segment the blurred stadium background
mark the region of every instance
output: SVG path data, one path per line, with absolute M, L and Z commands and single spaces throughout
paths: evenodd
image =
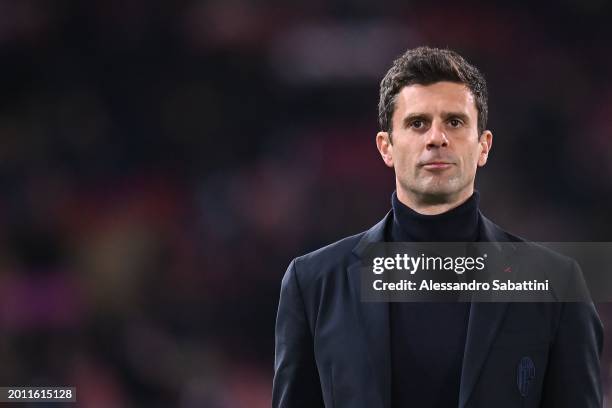
M 602 0 L 563 0 L 551 6 L 507 1 L 494 5 L 456 3 L 335 1 L 282 2 L 278 1 L 0 0 L 0 371 L 0 385 L 75 385 L 80 407 L 165 407 L 256 408 L 269 406 L 273 368 L 273 330 L 280 280 L 291 258 L 371 226 L 389 210 L 394 177 L 378 157 L 374 143 L 379 82 L 394 57 L 413 45 L 452 47 L 480 67 L 490 83 L 490 125 L 495 137 L 491 160 L 478 179 L 483 211 L 500 225 L 532 240 L 567 241 L 612 241 L 612 111 L 610 3 Z M 608 336 L 603 368 L 606 392 L 612 397 L 612 306 L 599 304 Z

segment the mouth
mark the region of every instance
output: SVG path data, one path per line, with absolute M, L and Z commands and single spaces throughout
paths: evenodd
M 443 161 L 430 161 L 432 162 L 427 162 L 420 165 L 425 169 L 434 171 L 439 170 L 444 170 L 450 168 L 453 164 L 454 163 Z

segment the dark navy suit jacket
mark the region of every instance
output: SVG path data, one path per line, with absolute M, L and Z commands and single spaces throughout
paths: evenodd
M 360 298 L 360 259 L 369 243 L 384 241 L 385 231 L 393 215 L 389 213 L 383 220 L 366 232 L 347 238 L 292 261 L 282 281 L 276 325 L 275 350 L 275 372 L 273 386 L 273 408 L 317 407 L 340 408 L 389 408 L 391 394 L 388 302 L 362 302 Z M 588 302 L 494 303 L 474 302 L 471 306 L 461 377 L 459 408 L 502 408 L 506 407 L 589 408 L 601 407 L 602 401 L 599 358 L 602 350 L 603 329 L 593 304 Z M 522 241 L 482 216 L 481 235 L 483 241 L 500 242 Z M 528 357 L 535 367 L 527 395 L 522 397 L 517 384 L 517 367 L 523 357 Z M 558 255 L 558 270 L 575 271 L 575 262 Z M 408 361 L 405 369 L 411 370 Z

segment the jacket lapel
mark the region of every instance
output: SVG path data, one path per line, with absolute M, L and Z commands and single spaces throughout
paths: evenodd
M 361 259 L 369 244 L 384 241 L 385 228 L 392 216 L 390 211 L 382 220 L 365 233 L 353 251 L 356 259 L 347 269 L 347 275 L 351 290 L 354 309 L 359 321 L 368 345 L 368 356 L 373 370 L 372 375 L 377 381 L 383 407 L 391 407 L 391 377 L 389 326 L 389 308 L 387 302 L 361 302 Z M 508 303 L 490 303 L 472 302 L 461 376 L 459 407 L 464 408 L 477 382 L 479 374 L 485 362 L 491 346 L 503 321 Z M 497 226 L 481 214 L 481 233 L 482 241 L 497 242 L 509 242 L 507 235 Z M 496 246 L 498 250 L 503 251 L 502 246 Z
M 472 391 L 477 382 L 479 374 L 489 352 L 492 343 L 500 327 L 509 303 L 488 303 L 474 302 L 471 306 L 462 370 L 459 400 L 459 407 L 462 408 L 466 406 Z
M 352 295 L 353 306 L 368 345 L 368 356 L 373 371 L 371 376 L 376 379 L 382 403 L 381 407 L 390 407 L 391 389 L 391 374 L 389 328 L 389 310 L 387 302 L 362 302 L 361 297 L 361 277 L 362 257 L 369 244 L 384 241 L 385 226 L 391 216 L 390 211 L 379 223 L 367 231 L 353 250 L 356 260 L 347 268 L 347 273 Z
M 508 302 L 472 302 L 468 325 L 461 378 L 459 408 L 465 407 L 475 386 L 492 344 L 500 328 L 508 306 Z M 496 225 L 481 214 L 481 241 L 488 242 L 509 242 L 508 236 Z M 509 250 L 505 247 L 497 245 L 496 250 L 504 252 Z M 504 253 L 503 257 L 510 257 L 511 253 Z

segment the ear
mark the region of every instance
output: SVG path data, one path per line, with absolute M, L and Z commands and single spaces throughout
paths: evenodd
M 486 130 L 480 135 L 479 139 L 480 151 L 477 163 L 479 167 L 483 167 L 487 162 L 489 153 L 492 147 L 493 138 L 492 131 Z
M 383 131 L 377 133 L 376 138 L 376 144 L 379 152 L 385 164 L 389 167 L 393 168 L 393 146 L 391 142 L 390 135 L 388 132 L 381 132 Z

